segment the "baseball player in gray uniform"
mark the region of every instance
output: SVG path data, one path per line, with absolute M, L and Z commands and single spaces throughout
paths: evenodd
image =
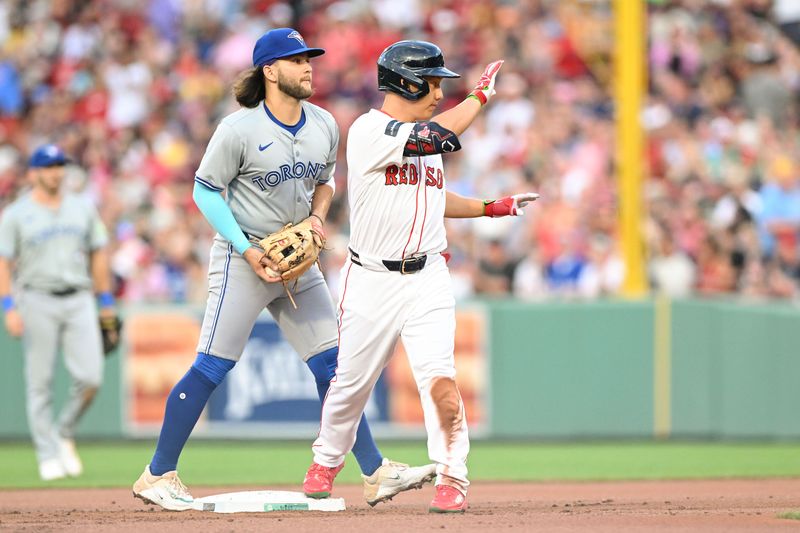
M 91 403 L 101 383 L 103 372 L 103 354 L 98 318 L 98 307 L 91 289 L 99 293 L 100 316 L 115 316 L 108 261 L 104 248 L 107 241 L 107 232 L 93 205 L 79 196 L 62 192 L 61 186 L 68 161 L 61 149 L 54 145 L 43 145 L 30 157 L 28 174 L 33 188 L 5 209 L 0 220 L 0 296 L 5 314 L 5 326 L 11 336 L 24 338 L 27 414 L 39 465 L 39 474 L 44 481 L 82 474 L 82 464 L 76 452 L 73 437 L 76 425 Z M 72 383 L 68 398 L 61 411 L 58 423 L 54 423 L 52 386 L 56 357 L 59 347 L 63 352 L 65 365 L 71 377 Z M 12 270 L 15 289 L 12 294 Z
M 307 47 L 300 33 L 288 27 L 268 31 L 257 41 L 253 53 L 253 68 L 244 72 L 234 86 L 234 95 L 242 108 L 223 119 L 212 136 L 195 177 L 193 199 L 217 233 L 210 255 L 208 300 L 194 364 L 173 389 L 167 401 L 164 419 L 155 455 L 133 487 L 134 496 L 171 510 L 191 509 L 193 498 L 177 474 L 177 460 L 211 393 L 240 358 L 257 317 L 264 308 L 270 312 L 286 338 L 314 374 L 321 401 L 325 397 L 338 360 L 336 315 L 328 288 L 317 265 L 299 277 L 294 296 L 298 309 L 294 309 L 279 279 L 264 268 L 273 266 L 254 242 L 290 223 L 310 222 L 321 235 L 334 189 L 334 172 L 339 135 L 335 120 L 327 111 L 305 100 L 313 94 L 311 58 L 325 53 L 323 49 Z M 383 458 L 375 445 L 366 421 L 362 416 L 353 452 L 363 473 L 365 498 L 372 505 L 435 478 L 435 466 L 412 467 Z

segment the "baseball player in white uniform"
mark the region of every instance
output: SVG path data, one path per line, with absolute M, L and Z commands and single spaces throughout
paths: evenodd
M 288 27 L 267 31 L 256 43 L 253 53 L 253 68 L 245 72 L 234 87 L 234 94 L 242 108 L 224 118 L 214 133 L 196 174 L 193 197 L 201 211 L 218 233 L 212 246 L 209 269 L 209 296 L 194 364 L 170 393 L 155 454 L 133 487 L 134 496 L 172 510 L 189 510 L 194 499 L 177 476 L 178 458 L 211 393 L 241 356 L 258 315 L 265 308 L 271 313 L 287 340 L 308 365 L 316 379 L 320 400 L 325 396 L 337 362 L 337 326 L 333 303 L 319 267 L 315 266 L 300 277 L 294 291 L 295 309 L 274 272 L 277 268 L 254 243 L 288 223 L 310 222 L 321 235 L 334 189 L 333 179 L 339 135 L 337 126 L 331 114 L 305 100 L 313 94 L 311 58 L 325 53 L 323 49 L 307 47 L 300 33 Z M 353 451 L 362 471 L 365 497 L 371 506 L 404 491 L 434 479 L 435 465 L 412 467 L 382 458 L 363 415 L 357 423 L 358 438 Z
M 47 481 L 82 474 L 83 467 L 75 448 L 74 433 L 79 420 L 91 404 L 102 381 L 104 361 L 98 316 L 111 319 L 115 316 L 108 259 L 104 248 L 107 242 L 107 232 L 94 206 L 84 198 L 61 190 L 68 158 L 57 145 L 47 144 L 36 149 L 29 159 L 29 174 L 33 187 L 5 209 L 0 220 L 0 297 L 5 314 L 6 329 L 12 337 L 22 337 L 25 355 L 27 416 L 39 464 L 40 477 Z M 73 383 L 56 424 L 53 419 L 53 381 L 57 353 L 63 350 L 64 362 Z M 99 295 L 96 303 L 92 288 Z M 14 274 L 14 291 L 12 291 L 12 270 Z
M 521 215 L 521 207 L 539 196 L 531 192 L 491 201 L 464 198 L 446 190 L 441 154 L 460 149 L 459 137 L 494 93 L 495 78 L 503 61 L 488 65 L 475 89 L 457 106 L 431 119 L 442 96 L 441 81 L 459 76 L 445 67 L 441 51 L 435 44 L 419 41 L 402 41 L 389 46 L 378 59 L 378 86 L 386 93 L 382 108 L 360 116 L 349 130 L 347 152 L 351 233 L 349 259 L 343 267 L 339 306 L 339 364 L 323 407 L 320 433 L 313 445 L 314 461 L 303 480 L 306 495 L 327 498 L 345 455 L 354 443 L 356 426 L 379 375 L 387 364 L 398 338 L 402 338 L 419 390 L 428 438 L 429 458 L 437 465 L 436 493 L 429 509 L 433 512 L 462 512 L 466 509 L 468 436 L 464 407 L 455 380 L 454 356 L 455 304 L 443 251 L 447 245 L 443 217 L 464 217 Z

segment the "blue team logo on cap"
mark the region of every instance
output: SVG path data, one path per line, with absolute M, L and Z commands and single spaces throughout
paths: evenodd
M 253 52 L 253 65 L 259 67 L 272 64 L 274 61 L 294 55 L 305 53 L 310 57 L 315 57 L 324 54 L 326 50 L 319 48 L 311 48 L 307 46 L 302 36 L 298 31 L 291 28 L 276 28 L 267 32 L 259 38 L 254 47 Z
M 62 150 L 57 146 L 53 144 L 47 144 L 42 146 L 41 146 L 34 151 L 29 160 L 29 166 L 33 168 L 42 167 L 60 166 L 67 164 L 69 160 Z
M 291 33 L 287 35 L 287 38 L 291 38 L 295 39 L 304 47 L 306 46 L 305 42 L 303 38 L 299 32 L 295 30 L 291 32 Z

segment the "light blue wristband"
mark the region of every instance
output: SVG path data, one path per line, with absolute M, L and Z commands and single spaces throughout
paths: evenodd
M 16 307 L 13 296 L 9 295 L 8 295 L 2 298 L 2 307 L 4 312 L 8 312 Z

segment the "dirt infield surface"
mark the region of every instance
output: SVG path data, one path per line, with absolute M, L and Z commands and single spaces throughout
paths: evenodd
M 428 530 L 463 531 L 672 531 L 760 531 L 800 529 L 800 521 L 776 518 L 780 512 L 800 509 L 800 479 L 768 479 L 761 480 L 661 481 L 590 483 L 475 483 L 470 493 L 470 510 L 464 515 L 432 515 L 427 512 L 427 505 L 433 493 L 432 487 L 399 495 L 394 501 L 371 508 L 364 503 L 358 486 L 337 486 L 333 496 L 345 497 L 348 511 L 336 513 L 302 512 L 258 513 L 227 515 L 193 511 L 179 513 L 163 511 L 133 498 L 127 489 L 68 490 L 64 489 L 0 491 L 0 531 L 54 531 L 79 530 L 83 533 L 98 531 L 156 531 L 160 533 L 175 531 L 289 531 L 293 533 L 347 531 L 351 533 Z M 197 487 L 192 491 L 196 497 L 239 490 L 264 490 L 264 487 L 220 488 Z M 295 490 L 299 487 L 268 487 L 277 490 Z

